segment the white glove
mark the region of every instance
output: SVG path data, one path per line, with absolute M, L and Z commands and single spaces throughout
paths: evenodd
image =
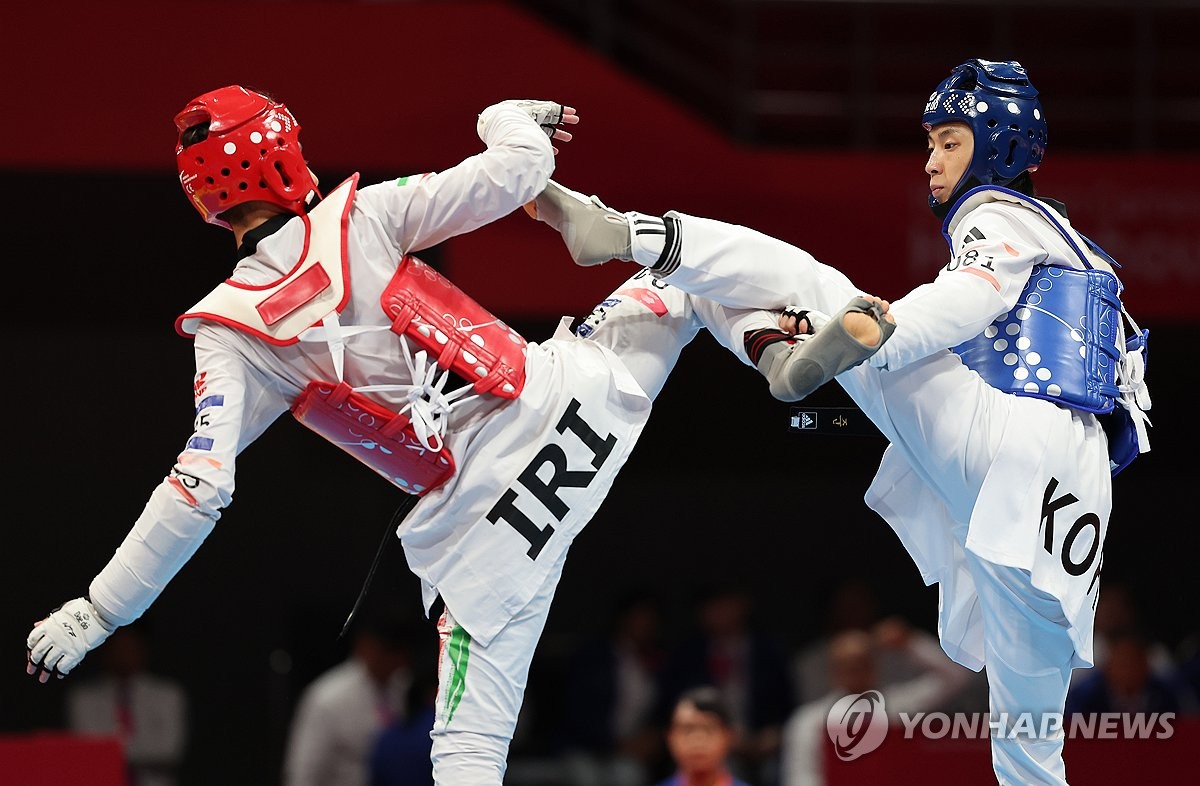
M 534 100 L 512 100 L 504 102 L 525 111 L 542 129 L 551 138 L 563 138 L 555 135 L 560 131 L 559 126 L 564 123 L 578 122 L 577 116 L 574 120 L 568 119 L 575 116 L 575 110 L 552 101 Z M 568 133 L 565 142 L 571 137 Z
M 797 335 L 811 335 L 822 329 L 831 320 L 830 316 L 822 312 L 804 308 L 798 305 L 787 305 L 780 316 L 780 328 Z M 802 319 L 807 321 L 807 329 L 803 331 L 798 330 Z
M 27 639 L 28 659 L 27 672 L 32 675 L 37 674 L 40 682 L 47 682 L 52 672 L 61 679 L 80 663 L 86 653 L 103 643 L 116 627 L 104 621 L 92 604 L 85 598 L 78 598 L 68 602 L 35 625 Z

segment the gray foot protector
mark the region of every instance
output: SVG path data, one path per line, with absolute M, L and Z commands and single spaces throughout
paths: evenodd
M 590 199 L 562 187 L 554 181 L 549 181 L 547 187 L 535 200 L 538 220 L 545 222 L 560 232 L 575 263 L 581 266 L 594 266 L 615 259 L 632 261 L 630 225 L 625 215 L 609 208 L 593 195 Z
M 758 361 L 758 368 L 768 380 L 771 394 L 782 401 L 799 401 L 842 372 L 859 364 L 874 354 L 894 332 L 895 325 L 883 319 L 883 313 L 879 306 L 862 297 L 854 299 L 815 334 L 792 345 L 781 342 L 769 346 Z M 881 328 L 881 336 L 878 344 L 871 346 L 861 343 L 847 332 L 844 325 L 844 315 L 853 311 L 870 314 Z

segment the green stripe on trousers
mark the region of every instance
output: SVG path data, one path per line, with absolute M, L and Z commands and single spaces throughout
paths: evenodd
M 466 674 L 469 658 L 470 635 L 460 626 L 456 625 L 451 632 L 447 648 L 452 671 L 446 690 L 446 724 L 449 725 L 460 703 L 465 690 Z

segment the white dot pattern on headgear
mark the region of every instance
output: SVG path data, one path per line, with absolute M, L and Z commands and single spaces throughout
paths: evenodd
M 954 91 L 948 91 L 942 95 L 941 106 L 944 111 L 949 114 L 954 115 L 974 116 L 976 109 L 975 101 L 970 93 Z
M 236 151 L 236 144 L 231 141 L 225 143 L 223 147 L 223 151 L 228 155 L 233 155 Z
M 259 144 L 262 142 L 263 138 L 262 134 L 257 131 L 253 131 L 249 137 L 250 141 L 254 144 Z

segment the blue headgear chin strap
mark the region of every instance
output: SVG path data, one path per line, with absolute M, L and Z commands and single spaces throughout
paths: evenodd
M 950 206 L 963 190 L 962 186 L 973 177 L 978 185 L 1007 185 L 1024 172 L 1036 170 L 1044 155 L 1047 141 L 1047 126 L 1036 88 L 1031 84 L 1024 68 L 1016 61 L 995 62 L 972 58 L 954 69 L 951 75 L 939 84 L 925 105 L 922 121 L 925 129 L 951 121 L 965 122 L 971 127 L 974 138 L 974 154 L 969 168 L 955 188 L 955 196 L 945 204 Z M 936 210 L 941 205 L 930 195 L 930 206 Z

